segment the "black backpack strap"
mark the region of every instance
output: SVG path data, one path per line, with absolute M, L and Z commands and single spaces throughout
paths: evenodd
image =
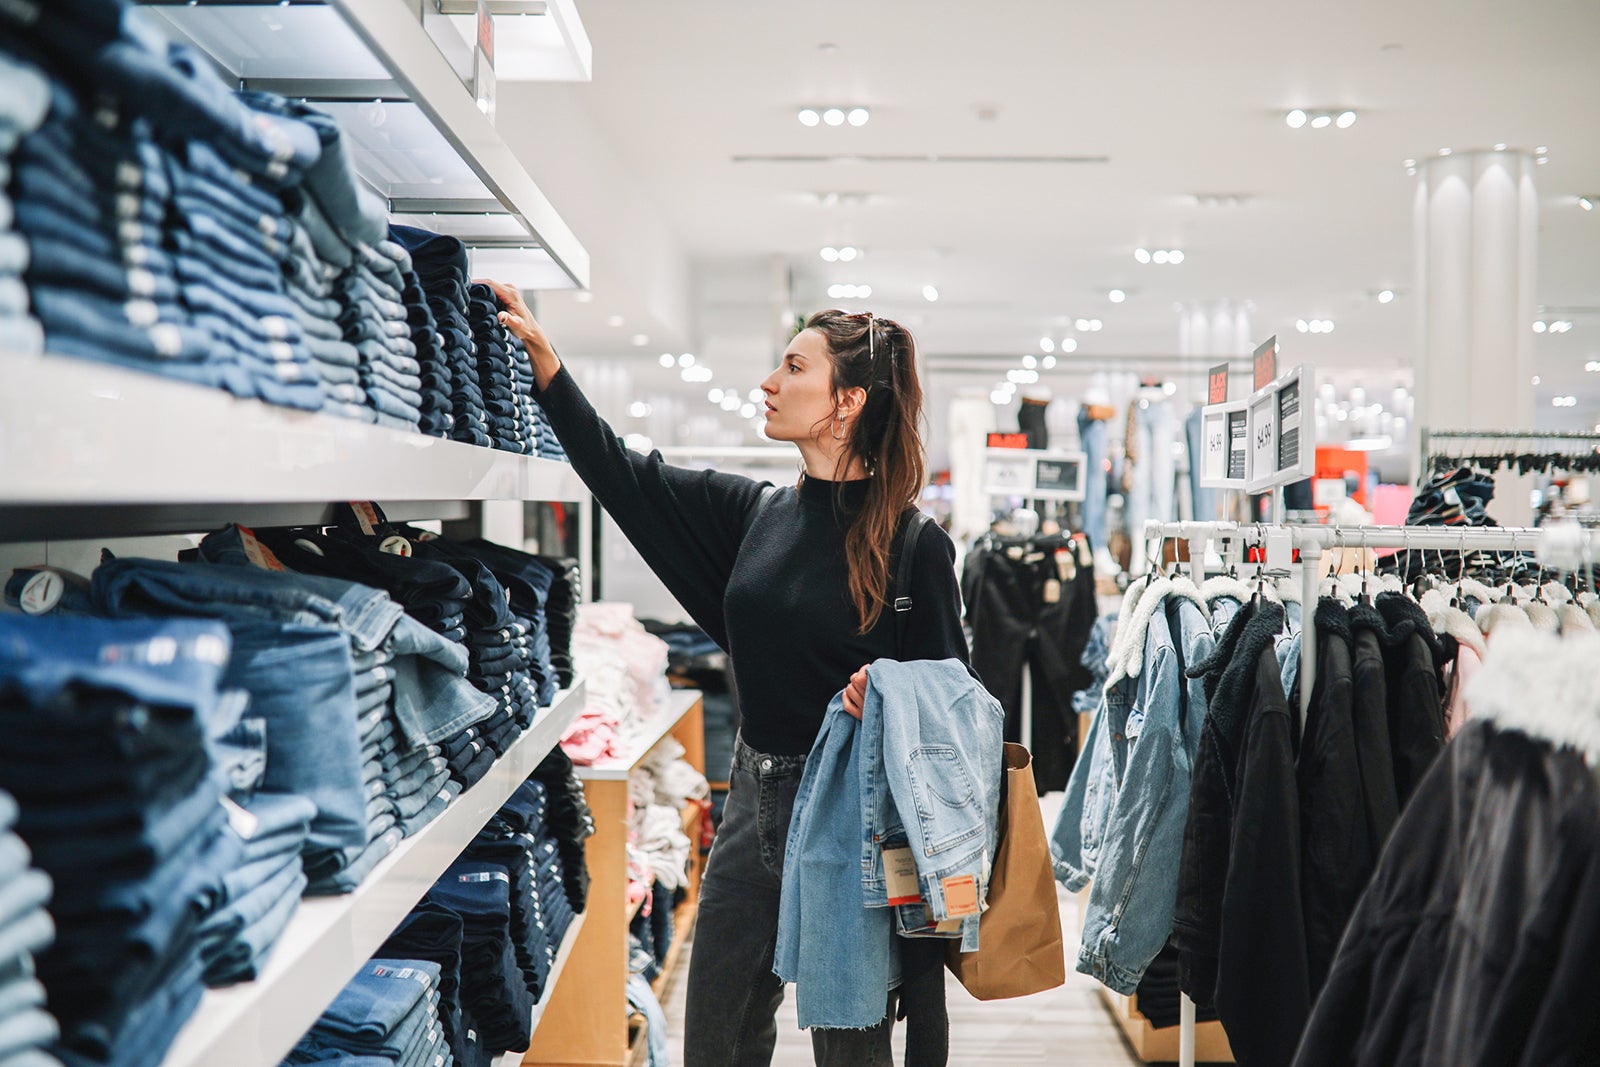
M 894 596 L 890 605 L 894 613 L 894 620 L 897 656 L 904 661 L 905 630 L 913 603 L 911 592 L 911 579 L 917 544 L 924 528 L 932 519 L 926 512 L 916 509 L 911 514 L 902 542 L 899 554 L 894 585 Z

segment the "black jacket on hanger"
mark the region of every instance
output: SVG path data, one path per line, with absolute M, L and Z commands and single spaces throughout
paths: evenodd
M 1316 673 L 1297 764 L 1303 856 L 1302 892 L 1311 993 L 1315 995 L 1325 981 L 1346 925 L 1375 866 L 1383 843 L 1370 835 L 1355 732 L 1351 634 L 1347 610 L 1339 601 L 1327 597 L 1317 604 L 1314 619 L 1317 654 Z
M 1444 686 L 1439 673 L 1446 660 L 1444 647 L 1435 635 L 1423 610 L 1416 602 L 1398 592 L 1379 594 L 1375 604 L 1388 626 L 1389 636 L 1385 651 L 1390 738 L 1394 761 L 1397 798 L 1402 809 L 1445 744 Z
M 1353 697 L 1352 716 L 1369 841 L 1380 843 L 1387 839 L 1399 814 L 1387 700 L 1388 687 L 1383 641 L 1388 631 L 1382 617 L 1373 606 L 1357 603 L 1349 608 L 1347 614 L 1351 637 Z
M 1600 1063 L 1600 1012 L 1595 1011 L 1595 961 L 1600 953 L 1600 788 L 1580 753 L 1475 718 L 1462 727 L 1408 804 L 1371 884 L 1362 898 L 1294 1060 L 1295 1067 L 1487 1067 L 1571 1065 Z
M 972 666 L 1006 711 L 1005 739 L 1027 745 L 1032 753 L 1035 778 L 1040 793 L 1064 789 L 1075 761 L 1078 741 L 1072 695 L 1092 683 L 1092 674 L 1080 661 L 1098 614 L 1092 559 L 1083 542 L 1062 534 L 1030 538 L 987 537 L 966 556 L 961 582 L 972 639 Z M 1029 670 L 1032 684 L 1032 737 L 1021 737 L 1022 671 Z
M 1193 668 L 1195 675 L 1221 673 L 1214 684 L 1206 679 L 1212 695 L 1192 782 L 1173 935 L 1180 954 L 1181 985 L 1197 1002 L 1214 1003 L 1241 1067 L 1278 1067 L 1291 1057 L 1310 1007 L 1301 885 L 1300 825 L 1295 764 L 1297 721 L 1283 690 L 1274 642 L 1286 618 L 1281 604 L 1269 603 L 1252 609 L 1247 605 L 1230 625 L 1213 658 Z

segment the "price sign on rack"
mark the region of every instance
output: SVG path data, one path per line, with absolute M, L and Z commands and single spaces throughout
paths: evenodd
M 1051 500 L 1082 500 L 1085 495 L 1086 473 L 1086 458 L 1083 453 L 991 448 L 986 451 L 985 492 L 991 496 L 1020 496 L 1032 499 Z
M 1311 477 L 1315 469 L 1315 441 L 1314 424 L 1304 413 L 1303 400 L 1314 381 L 1314 368 L 1309 364 L 1300 364 L 1258 389 L 1248 401 L 1249 458 L 1246 489 L 1255 494 Z
M 1208 404 L 1202 409 L 1202 430 L 1201 485 L 1206 488 L 1245 489 L 1248 464 L 1248 414 L 1246 401 L 1229 401 L 1229 365 L 1225 363 L 1212 368 L 1208 375 Z

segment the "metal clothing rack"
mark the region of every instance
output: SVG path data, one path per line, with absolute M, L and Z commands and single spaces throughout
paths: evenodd
M 1591 451 L 1600 450 L 1600 433 L 1583 431 L 1564 432 L 1560 431 L 1452 430 L 1432 430 L 1424 426 L 1420 431 L 1420 451 L 1425 469 L 1436 458 L 1455 458 L 1453 453 L 1443 452 L 1435 454 L 1433 444 L 1440 441 L 1473 441 L 1540 442 L 1589 443 Z
M 1213 541 L 1267 549 L 1266 574 L 1291 574 L 1292 551 L 1300 551 L 1303 610 L 1309 613 L 1317 603 L 1321 557 L 1331 550 L 1387 548 L 1445 551 L 1502 551 L 1539 550 L 1551 528 L 1366 526 L 1354 527 L 1295 525 L 1243 525 L 1231 522 L 1163 522 L 1151 519 L 1144 529 L 1147 544 L 1153 538 L 1187 541 L 1190 570 L 1197 587 L 1204 579 L 1204 558 Z M 1307 713 L 1315 680 L 1316 650 L 1315 625 L 1302 627 L 1299 676 L 1301 722 Z M 1179 1067 L 1195 1067 L 1195 1006 L 1186 994 L 1180 999 Z M 1600 530 L 1565 529 L 1559 532 L 1568 549 L 1577 547 L 1585 560 L 1600 557 Z

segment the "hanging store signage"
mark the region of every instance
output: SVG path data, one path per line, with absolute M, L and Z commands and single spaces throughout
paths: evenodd
M 988 432 L 987 437 L 987 447 L 993 449 L 1009 449 L 1013 450 L 1024 449 L 1028 448 L 1028 439 L 1026 434 L 1014 432 Z
M 488 0 L 476 0 L 476 38 L 473 63 L 473 87 L 474 97 L 479 110 L 493 122 L 495 118 L 495 97 L 496 93 L 494 25 Z
M 1248 401 L 1249 437 L 1247 488 L 1252 493 L 1262 492 L 1311 477 L 1315 470 L 1315 426 L 1313 418 L 1303 403 L 1314 380 L 1314 368 L 1308 364 L 1301 364 L 1255 392 Z
M 1202 430 L 1201 485 L 1206 488 L 1229 489 L 1245 489 L 1247 481 L 1249 442 L 1247 401 L 1242 400 L 1208 405 L 1202 411 Z
M 1066 501 L 1083 499 L 1085 495 L 1086 475 L 1086 458 L 1083 453 L 1055 451 L 1020 450 L 1005 448 L 991 448 L 986 451 L 985 478 L 985 493 L 990 496 L 1020 496 L 1032 499 Z
M 1254 390 L 1259 391 L 1265 388 L 1277 378 L 1277 364 L 1278 344 L 1275 334 L 1253 352 Z
M 1216 405 L 1228 402 L 1230 364 L 1224 363 L 1212 368 L 1208 375 L 1208 405 Z

